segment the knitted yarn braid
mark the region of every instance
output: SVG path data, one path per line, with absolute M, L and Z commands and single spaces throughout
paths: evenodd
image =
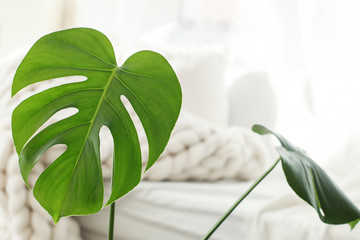
M 143 176 L 145 180 L 158 181 L 184 181 L 188 180 L 197 181 L 213 181 L 221 179 L 230 179 L 247 180 L 258 176 L 266 166 L 271 154 L 261 138 L 249 130 L 236 127 L 221 129 L 201 119 L 195 117 L 182 111 L 167 146 L 156 164 L 148 171 Z M 18 158 L 12 142 L 11 131 L 11 115 L 14 108 L 20 101 L 33 94 L 68 81 L 68 78 L 52 80 L 30 86 L 23 90 L 11 100 L 10 93 L 12 79 L 17 67 L 24 55 L 22 51 L 3 59 L 0 63 L 0 78 L 2 82 L 0 89 L 0 137 L 1 141 L 0 150 L 0 239 L 7 240 L 76 240 L 81 239 L 80 228 L 77 222 L 70 217 L 61 219 L 59 223 L 55 225 L 49 215 L 34 198 L 31 191 L 27 189 L 21 177 L 18 165 Z M 102 167 L 104 181 L 110 181 L 112 164 L 113 142 L 109 131 L 105 128 L 100 132 Z M 66 149 L 60 145 L 53 147 L 46 152 L 36 165 L 30 175 L 30 188 L 32 188 L 41 172 Z M 140 121 L 131 107 L 130 103 L 123 99 L 139 133 L 139 138 L 142 151 L 143 165 L 145 169 L 148 152 L 146 137 Z M 72 113 L 63 110 L 50 119 L 45 125 L 48 125 L 65 117 Z
M 18 164 L 18 158 L 13 144 L 11 132 L 11 113 L 15 106 L 22 100 L 18 96 L 11 100 L 10 91 L 13 77 L 17 67 L 24 55 L 22 51 L 2 59 L 0 63 L 0 78 L 2 83 L 0 86 L 0 137 L 1 141 L 0 150 L 0 239 L 5 240 L 61 240 L 65 239 L 74 240 L 81 240 L 79 224 L 71 218 L 65 218 L 55 225 L 49 215 L 39 204 L 34 198 L 31 191 L 28 190 L 21 177 Z M 32 188 L 37 178 L 48 163 L 40 160 L 30 175 L 30 187 Z M 35 88 L 28 89 L 28 96 L 34 93 Z

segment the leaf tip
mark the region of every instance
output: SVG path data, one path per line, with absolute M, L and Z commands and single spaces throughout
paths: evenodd
M 261 125 L 257 124 L 256 124 L 252 126 L 252 131 L 257 133 L 261 135 L 263 135 L 268 134 L 273 132 L 271 131 L 267 128 Z
M 115 201 L 109 198 L 104 207 L 111 205 L 111 204 Z
M 22 64 L 20 62 L 20 64 L 17 68 L 17 69 L 13 78 L 13 81 L 11 87 L 11 97 L 15 96 L 21 89 L 21 87 L 19 87 L 19 72 L 18 74 L 19 68 L 20 68 Z
M 21 167 L 20 169 L 21 176 L 27 188 L 30 190 L 30 186 L 28 176 L 24 174 L 23 173 L 21 170 L 22 170 Z
M 151 164 L 148 163 L 150 162 L 148 162 L 144 171 L 144 173 L 148 171 L 153 165 L 155 162 Z
M 60 218 L 60 216 L 58 215 L 54 216 L 53 215 L 53 220 L 54 224 L 57 224 L 59 222 Z
M 11 91 L 11 98 L 15 96 L 18 91 L 18 90 L 15 89 L 14 86 L 12 86 Z
M 360 218 L 357 219 L 353 221 L 348 223 L 350 226 L 351 230 L 353 230 L 360 220 Z

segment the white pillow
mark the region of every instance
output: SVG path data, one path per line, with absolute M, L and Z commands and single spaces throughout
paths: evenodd
M 172 65 L 179 79 L 182 89 L 183 97 L 182 110 L 189 112 L 196 116 L 223 127 L 228 126 L 228 97 L 223 82 L 224 75 L 226 64 L 226 53 L 220 49 L 213 46 L 175 46 L 171 49 L 163 51 L 165 56 Z
M 133 53 L 140 50 L 147 49 L 158 52 L 164 56 L 169 62 L 173 68 L 181 84 L 183 96 L 182 111 L 186 111 L 191 113 L 196 116 L 222 127 L 228 126 L 228 96 L 223 82 L 227 60 L 227 52 L 224 46 L 220 44 L 207 44 L 197 40 L 193 41 L 188 39 L 189 33 L 184 31 L 184 35 L 177 25 L 168 25 L 152 31 L 146 34 L 139 40 L 135 43 L 133 42 L 129 43 L 125 52 L 128 57 L 130 51 Z
M 230 114 L 229 119 L 230 125 L 232 125 L 250 128 L 255 124 L 261 124 L 274 129 L 276 118 L 276 113 L 277 111 L 275 94 L 269 82 L 268 76 L 261 72 L 253 72 L 245 75 L 239 78 L 229 89 L 230 109 Z

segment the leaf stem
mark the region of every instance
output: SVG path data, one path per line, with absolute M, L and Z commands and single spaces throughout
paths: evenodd
M 268 174 L 272 171 L 279 162 L 281 159 L 282 158 L 278 158 L 272 166 L 255 182 L 253 184 L 246 192 L 242 195 L 218 221 L 207 234 L 202 240 L 208 240 L 217 229 L 227 218 L 235 209 L 251 192 Z
M 115 202 L 113 202 L 110 206 L 109 224 L 108 236 L 108 240 L 113 240 L 114 230 L 114 223 L 115 207 Z

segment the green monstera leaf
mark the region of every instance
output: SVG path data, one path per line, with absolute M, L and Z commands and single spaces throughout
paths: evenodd
M 320 218 L 324 223 L 333 224 L 343 224 L 348 223 L 353 228 L 358 222 L 360 218 L 360 212 L 356 206 L 352 203 L 340 189 L 330 178 L 323 169 L 308 156 L 305 151 L 297 147 L 292 144 L 282 136 L 260 125 L 253 125 L 253 131 L 262 134 L 272 134 L 280 141 L 281 146 L 276 148 L 276 149 L 280 156 L 283 170 L 288 183 L 297 195 L 313 207 L 317 212 Z
M 109 40 L 101 33 L 93 29 L 83 28 L 75 28 L 49 34 L 38 40 L 29 51 L 17 69 L 12 86 L 12 95 L 32 84 L 46 80 L 68 76 L 86 76 L 86 81 L 68 83 L 45 90 L 28 98 L 19 104 L 12 114 L 12 128 L 14 143 L 18 154 L 21 174 L 27 186 L 29 174 L 43 153 L 55 144 L 66 144 L 67 150 L 43 171 L 35 184 L 33 192 L 36 199 L 50 214 L 56 223 L 62 216 L 92 214 L 103 208 L 103 195 L 104 191 L 99 150 L 99 131 L 102 126 L 108 127 L 114 139 L 114 152 L 111 194 L 106 204 L 110 204 L 134 188 L 140 181 L 142 164 L 138 137 L 133 123 L 121 100 L 122 95 L 129 100 L 141 121 L 148 139 L 149 149 L 149 157 L 146 169 L 151 167 L 165 148 L 180 111 L 181 103 L 181 89 L 175 73 L 167 61 L 159 54 L 149 51 L 141 51 L 128 58 L 122 66 L 117 66 L 113 48 Z M 53 124 L 35 134 L 44 123 L 58 111 L 69 107 L 78 109 L 77 113 Z

